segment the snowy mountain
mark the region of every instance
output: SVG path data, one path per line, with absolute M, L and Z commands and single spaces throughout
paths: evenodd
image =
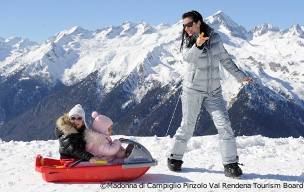
M 15 64 L 19 62 L 18 58 L 34 49 L 38 44 L 37 43 L 25 38 L 12 37 L 7 39 L 4 39 L 0 37 L 0 67 L 1 65 L 0 74 L 0 82 L 3 82 L 6 77 L 9 76 L 17 70 L 20 64 Z
M 151 154 L 153 158 L 157 159 L 158 165 L 150 167 L 147 173 L 137 179 L 126 182 L 99 182 L 81 183 L 77 182 L 71 183 L 63 183 L 45 182 L 42 177 L 42 174 L 34 170 L 35 160 L 36 155 L 40 154 L 44 157 L 58 159 L 59 155 L 58 150 L 59 144 L 58 140 L 36 141 L 25 142 L 19 141 L 12 141 L 8 142 L 0 141 L 0 156 L 2 167 L 0 171 L 0 187 L 1 191 L 42 191 L 46 192 L 63 191 L 67 192 L 84 191 L 121 191 L 125 190 L 130 191 L 149 192 L 159 191 L 188 192 L 199 191 L 225 191 L 229 190 L 238 191 L 263 192 L 284 191 L 297 192 L 303 191 L 304 185 L 304 178 L 303 159 L 300 154 L 304 153 L 303 145 L 304 141 L 303 137 L 297 138 L 269 138 L 258 135 L 256 136 L 240 136 L 236 138 L 240 163 L 244 164 L 241 167 L 244 173 L 243 179 L 232 179 L 224 176 L 218 144 L 218 135 L 192 137 L 189 141 L 188 146 L 184 157 L 183 170 L 179 173 L 173 172 L 168 169 L 166 163 L 167 156 L 173 140 L 168 137 L 130 137 L 130 139 L 137 141 L 146 147 Z M 116 135 L 111 138 L 116 139 L 123 137 L 122 135 Z
M 88 31 L 78 26 L 59 32 L 39 45 L 28 40 L 17 38 L 11 38 L 20 40 L 0 39 L 0 88 L 2 92 L 0 96 L 0 137 L 4 140 L 14 140 L 53 139 L 53 132 L 57 118 L 78 103 L 82 104 L 88 114 L 86 119 L 90 119 L 90 113 L 95 110 L 114 119 L 117 134 L 146 136 L 150 135 L 165 136 L 167 132 L 172 136 L 180 123 L 181 109 L 179 97 L 186 63 L 182 59 L 179 50 L 182 26 L 182 20 L 172 25 L 162 23 L 157 26 L 152 26 L 144 22 L 138 23 L 125 22 L 120 26 L 112 26 L 94 31 Z M 270 24 L 262 24 L 248 32 L 245 28 L 237 24 L 223 12 L 220 11 L 204 20 L 221 35 L 226 48 L 238 66 L 253 78 L 254 82 L 246 85 L 238 84 L 234 78 L 221 68 L 223 92 L 236 135 L 252 135 L 259 134 L 271 137 L 285 137 L 292 136 L 297 137 L 304 134 L 304 82 L 303 57 L 304 49 L 303 28 L 296 24 L 285 30 L 281 30 Z M 202 110 L 194 135 L 215 134 L 216 130 L 207 112 Z

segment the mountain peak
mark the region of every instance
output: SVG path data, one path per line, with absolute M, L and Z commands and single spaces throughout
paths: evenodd
M 301 27 L 300 27 L 298 23 L 296 23 L 290 27 L 290 30 L 292 30 L 296 31 L 301 34 L 303 33 L 303 31 Z
M 247 36 L 247 32 L 245 28 L 241 26 L 240 26 L 236 23 L 227 15 L 222 11 L 219 11 L 214 14 L 215 15 L 210 16 L 205 19 L 205 22 L 213 26 L 217 31 L 221 31 L 221 29 L 230 31 L 230 35 L 236 37 L 241 38 L 245 40 L 247 39 L 246 34 Z
M 222 11 L 219 11 L 217 12 L 211 16 L 206 18 L 211 24 L 215 23 L 219 23 L 225 25 L 223 26 L 227 26 L 234 28 L 238 28 L 239 26 L 227 15 Z
M 285 34 L 292 36 L 295 35 L 300 37 L 303 38 L 304 38 L 304 32 L 302 28 L 300 27 L 298 23 L 295 23 L 295 24 L 291 26 L 291 27 L 287 29 L 282 31 L 282 34 L 286 35 Z
M 138 33 L 141 34 L 149 34 L 155 32 L 155 30 L 152 26 L 147 23 L 143 21 L 142 21 L 137 25 Z
M 5 39 L 0 38 L 1 47 L 5 47 L 9 49 L 22 50 L 24 49 L 28 51 L 28 50 L 32 49 L 29 47 L 32 47 L 38 45 L 38 43 L 31 41 L 27 38 L 14 37 L 15 36 Z
M 74 26 L 76 27 L 73 27 L 69 30 L 67 32 L 68 34 L 77 33 L 77 32 L 85 30 L 84 28 L 83 30 L 83 28 L 79 26 Z
M 231 19 L 228 15 L 223 12 L 223 11 L 220 10 L 218 11 L 214 14 L 211 16 L 219 16 L 227 18 L 225 19 L 230 19 L 231 21 Z
M 260 36 L 267 33 L 268 32 L 278 32 L 280 31 L 279 28 L 273 25 L 265 23 L 261 24 L 261 25 L 250 30 L 254 36 Z

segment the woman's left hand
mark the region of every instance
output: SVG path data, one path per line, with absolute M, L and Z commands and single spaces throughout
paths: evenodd
M 210 38 L 208 37 L 204 37 L 200 35 L 197 39 L 196 42 L 196 44 L 198 47 L 204 44 L 205 42 L 206 41 Z

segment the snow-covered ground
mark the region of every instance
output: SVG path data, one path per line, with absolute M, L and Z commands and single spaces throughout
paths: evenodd
M 129 137 L 144 145 L 150 152 L 153 157 L 158 160 L 158 165 L 151 167 L 147 173 L 141 177 L 135 180 L 127 182 L 80 183 L 51 183 L 45 182 L 42 178 L 41 173 L 35 172 L 34 165 L 36 155 L 40 154 L 44 157 L 59 158 L 57 140 L 24 142 L 16 141 L 4 142 L 0 140 L 0 162 L 1 166 L 0 173 L 0 191 L 62 191 L 66 192 L 71 191 L 75 192 L 78 191 L 137 191 L 226 191 L 230 190 L 237 191 L 304 191 L 304 169 L 303 165 L 304 143 L 304 138 L 280 138 L 274 139 L 261 136 L 249 136 L 237 137 L 237 142 L 240 159 L 240 163 L 244 164 L 242 167 L 244 174 L 244 178 L 240 180 L 236 179 L 231 179 L 224 176 L 223 171 L 217 138 L 217 135 L 208 136 L 192 137 L 188 144 L 188 149 L 184 159 L 183 170 L 179 173 L 169 171 L 166 164 L 166 158 L 172 142 L 172 138 L 166 137 Z M 120 138 L 124 136 L 119 135 L 112 138 Z

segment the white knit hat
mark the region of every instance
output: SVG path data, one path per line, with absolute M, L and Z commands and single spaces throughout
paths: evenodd
M 95 111 L 92 113 L 92 117 L 96 120 L 94 120 L 92 126 L 93 130 L 95 130 L 97 132 L 108 135 L 109 131 L 108 133 L 108 129 L 112 124 L 113 126 L 113 121 L 109 118 L 105 116 L 101 115 L 97 115 L 99 114 Z
M 68 116 L 69 114 L 69 118 L 74 115 L 78 115 L 82 117 L 84 121 L 84 122 L 86 126 L 85 116 L 85 112 L 80 104 L 75 105 L 71 110 L 70 109 Z

